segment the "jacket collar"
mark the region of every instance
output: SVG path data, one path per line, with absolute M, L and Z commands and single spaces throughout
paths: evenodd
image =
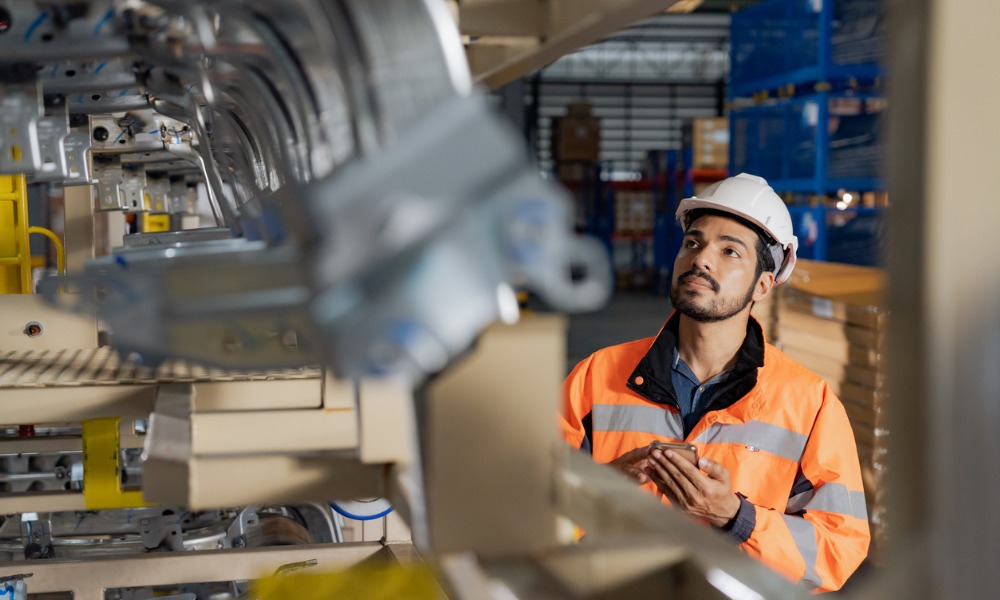
M 674 311 L 652 343 L 650 348 L 637 365 L 626 383 L 627 387 L 651 401 L 661 404 L 666 404 L 678 408 L 675 391 L 672 386 L 670 370 L 673 351 L 677 344 L 680 314 Z M 709 409 L 714 410 L 728 407 L 751 391 L 757 382 L 757 369 L 763 366 L 765 343 L 762 329 L 756 320 L 752 317 L 748 320 L 746 337 L 740 349 L 730 382 L 722 386 L 717 396 L 707 399 Z

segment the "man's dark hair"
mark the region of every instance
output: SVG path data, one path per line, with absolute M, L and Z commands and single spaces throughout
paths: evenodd
M 776 243 L 763 229 L 746 219 L 732 213 L 710 208 L 696 208 L 685 213 L 684 226 L 685 233 L 695 221 L 704 216 L 717 216 L 733 220 L 753 230 L 757 236 L 755 245 L 756 255 L 756 269 L 754 280 L 758 279 L 763 272 L 774 272 L 776 267 L 769 246 Z

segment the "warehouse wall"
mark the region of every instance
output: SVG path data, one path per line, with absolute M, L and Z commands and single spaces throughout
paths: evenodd
M 597 83 L 541 80 L 530 82 L 529 99 L 537 92 L 537 155 L 541 169 L 548 170 L 553 167 L 551 147 L 553 118 L 566 115 L 566 104 L 583 100 L 593 104 L 593 114 L 601 119 L 601 143 L 600 160 L 612 163 L 612 170 L 621 173 L 638 173 L 649 150 L 679 149 L 681 145 L 681 127 L 684 122 L 694 118 L 715 116 L 723 113 L 719 89 L 721 84 L 659 84 L 622 82 L 618 83 L 605 82 Z
M 601 141 L 600 158 L 623 178 L 639 173 L 648 150 L 680 149 L 682 123 L 694 118 L 722 115 L 725 110 L 725 84 L 729 62 L 729 14 L 659 15 L 617 33 L 605 40 L 563 57 L 525 80 L 522 97 L 528 138 L 542 169 L 552 169 L 552 119 L 565 116 L 567 104 L 584 101 L 593 105 L 593 114 L 601 120 Z

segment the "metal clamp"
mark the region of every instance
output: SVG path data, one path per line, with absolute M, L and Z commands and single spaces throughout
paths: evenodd
M 42 519 L 38 513 L 22 513 L 21 518 L 21 536 L 25 559 L 44 559 L 53 557 L 52 533 L 51 524 L 47 514 Z

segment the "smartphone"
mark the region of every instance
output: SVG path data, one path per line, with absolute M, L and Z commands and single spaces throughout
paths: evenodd
M 687 460 L 692 464 L 696 466 L 698 465 L 697 447 L 693 444 L 678 442 L 669 442 L 653 441 L 650 445 L 651 449 L 658 449 L 664 452 L 669 449 Z

